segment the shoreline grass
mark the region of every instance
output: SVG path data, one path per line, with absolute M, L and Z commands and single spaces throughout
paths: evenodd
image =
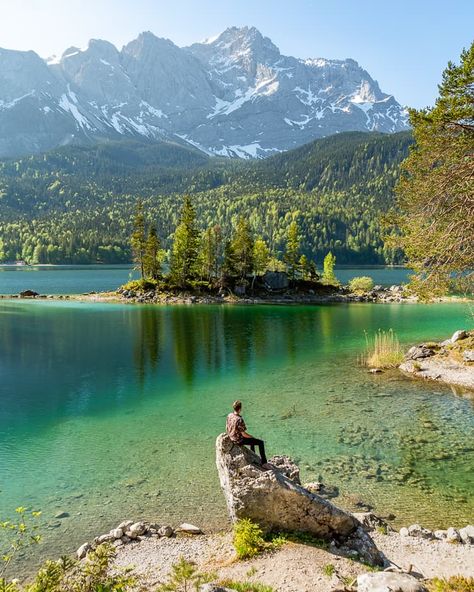
M 387 331 L 383 330 L 378 330 L 372 339 L 365 332 L 366 344 L 366 353 L 364 359 L 364 365 L 370 368 L 378 368 L 385 369 L 398 367 L 403 361 L 404 357 L 404 353 L 400 345 L 399 340 L 395 332 L 391 328 Z

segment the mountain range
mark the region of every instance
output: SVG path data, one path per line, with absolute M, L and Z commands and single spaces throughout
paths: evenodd
M 15 157 L 42 152 L 69 144 L 92 145 L 105 140 L 137 140 L 149 142 L 169 141 L 194 147 L 206 154 L 242 158 L 264 157 L 300 146 L 315 139 L 347 131 L 374 131 L 392 133 L 408 129 L 407 114 L 394 97 L 381 91 L 377 82 L 354 60 L 302 59 L 282 55 L 274 43 L 253 27 L 230 27 L 215 38 L 181 48 L 170 41 L 145 32 L 119 50 L 106 40 L 91 40 L 86 49 L 71 47 L 59 57 L 43 59 L 33 51 L 0 50 L 0 157 Z

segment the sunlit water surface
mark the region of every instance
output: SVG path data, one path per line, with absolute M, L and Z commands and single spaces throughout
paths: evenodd
M 211 530 L 227 525 L 224 500 L 219 487 L 214 458 L 215 436 L 222 431 L 230 403 L 237 398 L 244 400 L 244 416 L 252 434 L 265 438 L 269 454 L 289 454 L 300 462 L 304 480 L 322 479 L 341 488 L 338 503 L 352 510 L 361 499 L 381 514 L 395 513 L 397 525 L 419 522 L 429 527 L 460 526 L 474 519 L 474 400 L 445 386 L 408 379 L 395 371 L 373 376 L 357 364 L 365 345 L 364 331 L 394 328 L 405 345 L 424 339 L 444 338 L 470 321 L 467 304 L 410 305 L 242 306 L 147 306 L 69 302 L 23 302 L 2 300 L 0 304 L 0 516 L 9 517 L 16 505 L 26 505 L 43 510 L 44 541 L 29 558 L 29 567 L 42 558 L 68 552 L 128 517 L 175 523 L 186 520 Z M 53 516 L 64 511 L 71 516 L 58 520 Z

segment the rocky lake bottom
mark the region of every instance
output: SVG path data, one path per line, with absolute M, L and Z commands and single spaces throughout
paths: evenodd
M 365 344 L 364 330 L 371 334 L 380 329 L 394 329 L 406 347 L 423 339 L 441 339 L 469 323 L 468 304 L 277 306 L 218 306 L 170 307 L 70 302 L 18 302 L 0 301 L 2 364 L 0 431 L 0 515 L 7 518 L 20 503 L 42 510 L 44 541 L 28 559 L 28 564 L 70 551 L 125 519 L 144 519 L 175 524 L 189 520 L 207 531 L 227 528 L 227 515 L 215 468 L 214 439 L 222 431 L 230 403 L 237 398 L 244 400 L 244 416 L 252 434 L 265 438 L 269 454 L 290 454 L 300 465 L 304 482 L 320 478 L 340 494 L 332 501 L 351 510 L 372 506 L 379 515 L 393 514 L 395 527 L 417 522 L 431 528 L 461 526 L 474 521 L 474 401 L 469 395 L 443 385 L 409 380 L 396 370 L 373 376 L 357 363 Z

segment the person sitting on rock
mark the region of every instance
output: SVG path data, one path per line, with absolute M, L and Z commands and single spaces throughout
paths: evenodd
M 241 415 L 242 405 L 241 401 L 238 400 L 233 403 L 233 409 L 234 411 L 228 414 L 226 422 L 226 432 L 231 441 L 239 445 L 249 445 L 251 449 L 255 453 L 255 446 L 258 446 L 261 459 L 263 465 L 267 465 L 267 462 L 263 440 L 255 438 L 246 432 L 246 425 Z

